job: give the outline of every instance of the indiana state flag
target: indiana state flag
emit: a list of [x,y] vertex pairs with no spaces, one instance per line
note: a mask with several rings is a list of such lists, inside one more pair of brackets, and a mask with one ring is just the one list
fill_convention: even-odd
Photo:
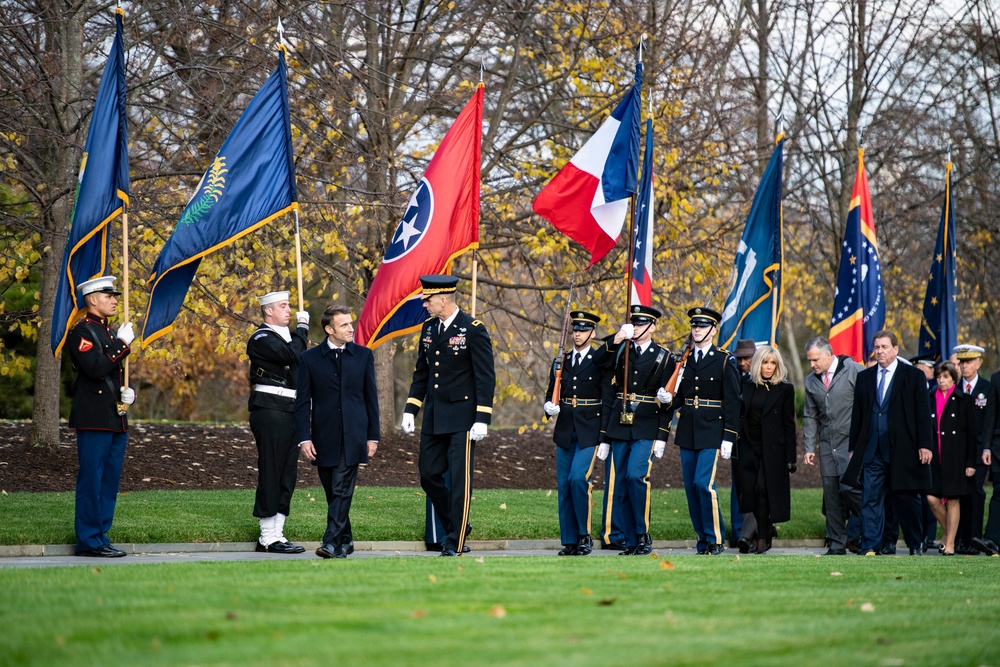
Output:
[[956,238],[954,224],[954,209],[950,186],[952,164],[949,160],[946,166],[945,198],[942,210],[938,234],[926,290],[919,336],[920,355],[937,361],[948,359],[957,343],[956,272]]
[[873,352],[873,335],[885,327],[885,297],[882,284],[879,256],[869,188],[863,160],[864,150],[859,148],[857,173],[845,230],[829,338],[834,354],[852,356],[858,363],[864,363]]
[[390,338],[416,331],[427,317],[420,295],[421,291],[420,275],[448,273],[453,259],[467,250],[478,247],[482,126],[484,87],[481,82],[475,93],[447,132],[415,190],[390,242],[370,289],[357,324],[354,342],[373,348]]
[[142,336],[143,349],[170,331],[202,258],[282,215],[298,208],[293,160],[284,52],[281,48],[277,67],[248,105],[201,180],[196,191],[156,261],[149,283],[151,287]]
[[729,347],[735,340],[746,339],[773,344],[777,343],[777,329],[782,307],[782,275],[783,257],[782,234],[782,196],[783,136],[779,135],[776,147],[766,168],[753,200],[744,232],[739,243],[730,285],[730,291],[722,315],[719,338],[721,347]]
[[627,216],[630,196],[636,192],[639,160],[640,122],[640,104],[643,67],[641,62],[636,65],[633,85],[611,115],[570,161],[552,179],[537,196],[533,204],[534,211],[558,229],[591,252],[590,267],[601,259],[615,246]]
[[652,275],[654,220],[653,181],[653,131],[652,118],[648,117],[646,124],[646,134],[645,149],[637,207],[633,254],[631,304],[652,306]]
[[85,304],[76,292],[79,283],[104,275],[107,269],[110,240],[109,227],[111,220],[122,213],[129,200],[129,173],[126,100],[123,39],[122,10],[118,9],[115,16],[116,27],[115,34],[99,87],[85,144],[71,216],[71,223],[64,252],[53,314],[51,344],[54,355],[59,355],[72,324],[85,309]]

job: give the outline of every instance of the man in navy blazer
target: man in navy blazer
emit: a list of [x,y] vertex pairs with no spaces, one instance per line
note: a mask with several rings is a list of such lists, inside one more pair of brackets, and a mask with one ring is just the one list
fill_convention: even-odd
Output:
[[850,460],[842,479],[845,484],[862,489],[861,509],[862,529],[861,555],[874,555],[880,552],[885,519],[884,503],[891,497],[900,527],[912,555],[921,555],[920,495],[930,487],[930,468],[933,431],[926,381],[922,372],[898,360],[898,340],[893,332],[884,330],[874,334],[873,345],[877,364],[858,373],[855,388],[849,443]]
[[324,558],[346,558],[354,549],[349,515],[359,464],[366,463],[375,452],[380,435],[378,402],[372,350],[353,343],[354,331],[352,314],[346,306],[335,305],[325,309],[321,322],[328,339],[301,354],[295,404],[296,436],[304,455],[316,466],[328,503],[327,528],[316,554]]

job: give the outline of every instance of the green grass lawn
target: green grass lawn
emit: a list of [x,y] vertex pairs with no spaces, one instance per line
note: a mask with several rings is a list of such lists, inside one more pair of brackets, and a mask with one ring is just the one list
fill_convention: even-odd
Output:
[[1000,613],[1000,579],[995,558],[815,558],[796,556],[723,557],[627,558],[608,556],[568,559],[535,557],[443,558],[352,558],[345,561],[286,561],[97,566],[32,569],[0,569],[0,623],[4,629],[0,665],[281,665],[495,665],[510,666],[651,665],[997,665],[1000,660],[996,629]]
[[[251,515],[254,496],[253,490],[223,490],[215,491],[157,491],[120,493],[110,538],[117,543],[194,542],[250,542],[260,534],[257,522]],[[471,539],[559,539],[556,491],[478,490],[471,505],[470,520],[474,528]],[[74,493],[60,493],[13,493],[0,496],[0,544],[73,544]],[[410,488],[369,487],[356,489],[351,515],[355,540],[423,540],[425,500],[421,491]],[[684,493],[682,489],[655,489],[651,501],[651,533],[654,539],[682,540],[694,539]],[[297,489],[285,533],[293,541],[319,541],[325,528],[326,504],[321,487]],[[781,539],[822,538],[824,529],[820,489],[792,490],[792,520],[779,527]],[[601,494],[595,492],[593,526],[595,534],[599,533]],[[725,520],[729,520],[729,489],[718,490]]]

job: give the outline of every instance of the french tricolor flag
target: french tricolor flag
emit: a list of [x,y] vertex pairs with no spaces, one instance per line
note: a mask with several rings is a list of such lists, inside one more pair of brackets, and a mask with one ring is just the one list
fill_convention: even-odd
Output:
[[601,260],[617,242],[628,212],[629,197],[637,191],[640,131],[640,103],[643,66],[641,62],[636,65],[634,84],[610,116],[576,154],[539,193],[533,204],[533,210],[562,232],[591,251],[590,267]]

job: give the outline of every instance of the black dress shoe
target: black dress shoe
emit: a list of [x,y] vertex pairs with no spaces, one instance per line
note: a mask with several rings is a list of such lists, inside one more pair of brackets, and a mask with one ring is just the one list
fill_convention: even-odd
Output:
[[962,542],[956,545],[955,553],[963,555],[975,555],[980,552],[970,544]]
[[848,539],[845,546],[846,550],[856,554],[860,553],[860,541],[856,539]]
[[331,544],[324,543],[320,547],[316,549],[315,554],[322,558],[335,558],[335,547]]
[[719,555],[723,553],[725,549],[723,545],[717,544],[709,544],[705,553],[708,555]]
[[425,547],[427,551],[439,552],[442,551],[443,545],[440,543],[425,543]]
[[602,541],[601,545],[601,549],[603,550],[624,551],[627,547],[623,539],[619,541],[614,541],[609,543]]
[[742,535],[736,542],[736,547],[741,554],[748,554],[751,549],[751,543],[750,539]]
[[592,554],[593,542],[591,535],[586,535],[581,537],[576,547],[576,551],[575,555],[584,556]]
[[256,546],[256,552],[262,552],[284,554],[295,554],[304,553],[305,548],[301,546],[287,541],[283,542],[279,540],[267,545],[266,547],[258,542]]
[[942,544],[937,542],[933,540],[927,540],[924,544],[925,551],[934,550],[934,549],[938,550],[942,548]]
[[567,544],[556,554],[559,556],[572,556],[577,555],[577,545],[573,544]]
[[881,555],[896,555],[896,548],[893,544],[893,546],[887,546],[883,547],[880,551]]
[[635,555],[636,550],[637,546],[628,546],[622,551],[617,555],[624,556],[630,556]]
[[647,533],[638,537],[637,544],[634,548],[631,555],[638,555],[640,556],[652,554],[651,536]]
[[440,557],[457,557],[460,555],[450,548],[443,546],[440,553]]
[[348,555],[347,545],[339,545],[334,548],[334,553],[333,557],[340,559],[346,559]]
[[846,549],[829,549],[822,555],[827,556],[846,555]]
[[914,556],[922,556],[924,552],[921,548],[910,548],[909,551],[909,555]]
[[85,557],[106,558],[115,558],[127,556],[126,552],[107,545],[102,545],[92,549],[76,552],[77,556]]
[[998,555],[997,545],[988,539],[973,537],[971,540],[972,545],[979,551],[988,555]]

